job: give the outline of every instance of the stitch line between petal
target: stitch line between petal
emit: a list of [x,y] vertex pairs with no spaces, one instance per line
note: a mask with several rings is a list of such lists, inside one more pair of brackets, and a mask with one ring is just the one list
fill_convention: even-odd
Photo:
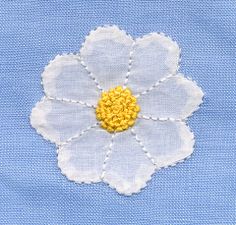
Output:
[[[135,42],[137,42],[137,40],[143,39],[154,34],[157,34],[169,39],[171,41],[178,45],[179,50],[178,58],[178,62],[177,67],[174,73],[172,73],[168,75],[166,76],[168,77],[164,77],[151,86],[151,87],[144,91],[136,95],[136,97],[140,97],[138,96],[146,94],[149,92],[159,85],[159,84],[163,82],[171,77],[176,75],[180,67],[181,61],[181,57],[182,55],[180,46],[179,46],[176,41],[169,36],[168,36],[162,32],[154,32],[144,35],[143,36],[136,39]],[[134,50],[132,54],[132,56],[135,51],[136,50]],[[130,75],[130,72],[129,73]]]
[[131,129],[131,133],[134,138],[140,146],[145,154],[146,154],[147,158],[151,161],[154,166],[158,166],[157,165],[154,159],[145,147],[141,140],[139,139],[135,131],[133,130],[135,129]]
[[93,109],[97,108],[95,106],[82,101],[69,99],[65,98],[59,98],[46,95],[45,96],[48,100],[52,100],[68,103],[72,103],[79,104],[85,106],[89,108],[95,108]]
[[139,113],[138,117],[139,119],[143,119],[157,121],[168,121],[179,122],[183,122],[186,120],[184,119],[180,119],[182,118],[178,119],[169,117],[163,117],[157,118],[159,117],[155,117],[143,115],[140,115]]
[[98,127],[98,125],[100,124],[96,123],[92,125],[83,130],[78,134],[75,135],[71,137],[65,141],[58,144],[59,147],[62,148],[63,148],[63,146],[67,144],[73,140],[80,137],[86,133],[91,129]]
[[110,155],[112,152],[112,147],[114,142],[114,138],[116,134],[114,132],[111,136],[111,140],[109,145],[108,147],[108,151],[106,152],[106,156],[102,166],[102,169],[101,180],[103,180],[105,176],[106,170],[106,166],[107,162],[109,159]]
[[[189,159],[193,153],[192,153],[188,156],[182,159],[172,163],[172,164],[165,166],[158,166],[154,159],[145,147],[141,140],[137,135],[134,130],[135,129],[131,129],[131,133],[134,137],[135,139],[140,145],[143,150],[147,156],[156,167],[156,169],[157,171],[161,169],[165,169],[170,167],[174,167],[180,163],[182,163]],[[194,141],[194,135],[192,140]],[[185,124],[186,126],[188,125],[186,124]]]
[[103,89],[99,84],[97,80],[94,76],[92,72],[91,72],[86,64],[82,59],[82,57],[78,55],[79,57],[79,59],[77,60],[79,60],[81,64],[85,69],[88,73],[89,78],[93,80],[98,90],[102,92],[103,90]]
[[[60,80],[62,82],[68,82],[61,88],[69,88],[74,84],[67,81],[67,80],[71,79],[71,80],[79,78],[78,82],[82,85],[85,81],[85,87],[87,82],[92,82],[93,84],[89,83],[89,87],[92,86],[91,88],[95,89],[97,97],[97,92],[101,92],[102,95],[105,90],[113,87],[113,78],[109,80],[112,82],[106,88],[107,80],[104,85],[103,82],[100,78],[104,72],[104,66],[99,67],[99,71],[96,72],[92,64],[98,63],[98,60],[90,60],[92,61],[86,59],[87,55],[82,53],[83,48],[86,54],[86,41],[93,41],[97,39],[95,31],[103,27],[112,28],[112,30],[105,34],[109,34],[109,32],[113,32],[111,38],[121,38],[115,35],[117,31],[116,30],[117,28],[123,33],[127,34],[131,39],[129,40],[127,48],[125,52],[125,56],[119,55],[119,57],[123,57],[122,65],[118,65],[117,74],[120,74],[122,69],[122,76],[120,75],[119,78],[121,79],[119,82],[120,87],[127,88],[127,86],[131,85],[133,76],[135,76],[136,52],[136,45],[138,45],[138,40],[150,35],[157,34],[164,36],[173,41],[170,37],[160,32],[147,34],[140,38],[133,38],[129,35],[123,30],[114,25],[110,26],[106,25],[104,26],[100,26],[90,32],[85,38],[85,40],[81,47],[80,53],[70,53],[66,54],[58,55],[52,60],[49,63],[45,68],[42,74],[42,78],[41,82],[45,95],[40,102],[39,101],[32,110],[30,118],[31,122],[31,126],[35,128],[37,133],[42,135],[44,139],[48,140],[55,144],[57,148],[57,152],[58,162],[63,162],[63,157],[59,158],[65,153],[67,153],[66,150],[70,151],[73,146],[75,153],[76,157],[82,157],[77,147],[74,142],[85,141],[88,145],[88,149],[84,148],[86,156],[92,163],[85,168],[86,171],[90,166],[97,163],[97,158],[97,153],[93,151],[95,154],[95,159],[91,158],[88,151],[87,151],[90,147],[88,142],[82,138],[90,137],[90,135],[93,131],[97,131],[101,132],[99,126],[101,126],[101,121],[99,120],[95,123],[94,118],[89,118],[88,121],[85,114],[80,117],[80,111],[82,113],[93,110],[96,112],[97,106],[92,100],[91,105],[85,101],[88,101],[83,98],[81,102],[79,97],[72,97],[75,95],[73,91],[77,92],[77,87],[71,91],[73,92],[71,96],[70,91],[66,96],[62,89],[62,93],[57,92],[57,84],[52,83],[56,78],[61,79],[61,77],[66,80]],[[181,125],[182,122],[187,127],[182,130],[178,130],[178,138],[183,140],[183,146],[181,141],[181,147],[177,146],[177,150],[179,149],[185,153],[188,153],[182,155],[180,154],[170,160],[165,162],[165,159],[162,159],[162,152],[155,153],[157,152],[154,150],[165,150],[161,146],[166,146],[166,142],[163,140],[163,145],[155,144],[159,140],[155,140],[155,136],[163,137],[157,133],[157,134],[152,130],[146,129],[146,125],[139,130],[138,123],[137,126],[129,127],[130,131],[130,135],[129,139],[126,144],[120,146],[120,148],[129,148],[130,146],[129,140],[133,140],[135,145],[135,149],[137,148],[139,152],[137,154],[141,155],[137,163],[146,163],[148,167],[140,167],[143,173],[146,169],[154,172],[149,174],[142,173],[140,178],[131,172],[129,170],[129,164],[135,159],[136,155],[133,156],[131,151],[130,161],[129,159],[125,164],[127,167],[125,171],[128,175],[128,178],[135,179],[134,183],[130,183],[131,188],[129,192],[125,185],[126,179],[125,177],[123,181],[122,173],[117,175],[116,178],[116,173],[109,169],[111,162],[111,167],[113,167],[112,159],[116,152],[116,136],[118,131],[114,131],[114,133],[110,134],[106,134],[106,140],[106,144],[103,142],[105,139],[98,139],[97,141],[101,144],[101,148],[99,148],[102,154],[98,164],[98,171],[96,171],[96,179],[87,175],[82,170],[81,177],[87,179],[77,180],[71,179],[74,173],[73,168],[68,167],[68,170],[64,170],[65,172],[63,174],[63,168],[58,165],[61,170],[61,173],[69,179],[78,183],[96,183],[102,181],[107,184],[112,188],[116,189],[118,193],[126,195],[131,195],[134,193],[138,193],[142,188],[146,186],[147,182],[151,179],[152,174],[156,171],[161,169],[175,166],[179,163],[183,162],[189,158],[190,158],[194,148],[194,135],[186,124],[187,118],[193,114],[193,112],[197,110],[202,102],[203,94],[199,90],[195,92],[190,88],[190,92],[186,91],[190,96],[191,94],[198,100],[194,101],[183,101],[183,111],[189,109],[184,105],[190,104],[196,107],[195,109],[185,117],[181,114],[175,116],[175,113],[170,112],[166,109],[164,104],[163,111],[154,111],[158,113],[150,113],[153,111],[147,109],[147,113],[141,114],[137,114],[136,118],[141,123],[154,124],[158,126],[160,124],[165,126],[165,123],[169,123],[177,125]],[[147,95],[148,102],[147,107],[153,103],[152,96],[155,92],[162,88],[162,82],[164,87],[166,81],[170,80],[175,79],[180,66],[181,58],[181,50],[175,41],[174,41],[178,48],[172,48],[168,43],[170,42],[163,42],[166,50],[175,53],[172,57],[174,61],[165,59],[163,60],[165,64],[172,62],[170,65],[166,65],[168,70],[164,69],[163,68],[164,72],[160,67],[160,73],[155,80],[151,79],[145,85],[141,79],[134,79],[134,89],[137,81],[140,82],[140,86],[137,89],[136,95],[132,95],[138,99],[141,95],[140,102],[141,104],[144,99],[145,101],[145,96],[142,100],[142,95]],[[72,127],[73,123],[69,123],[69,119],[75,121],[74,116],[74,112],[76,115],[78,112],[78,118],[75,114],[76,120],[83,123],[86,122],[86,124],[82,125],[81,129],[77,129],[80,127]],[[171,132],[170,139],[170,148],[175,147],[174,143],[175,139],[175,132],[173,136]],[[60,71],[64,72],[63,67],[68,62],[68,72],[66,68],[66,73],[61,73],[64,75],[59,77]],[[70,64],[70,62],[66,60],[73,60],[72,66],[80,67],[78,71],[73,69]],[[57,113],[68,114],[68,116],[62,117],[56,117]],[[46,118],[47,113],[52,109],[53,112],[51,117]],[[144,80],[149,70],[145,74],[145,70],[141,70],[140,74],[143,74]],[[82,71],[83,78],[82,82],[80,82],[80,70]],[[73,73],[73,79],[70,78],[70,76],[66,77],[67,73]],[[59,66],[58,70],[53,70],[52,66]],[[144,61],[143,55],[141,53],[140,60],[141,62]],[[106,44],[101,46],[106,52]],[[104,57],[104,64],[109,62]],[[94,54],[100,53],[95,51],[90,53]],[[150,74],[154,71],[158,72],[158,68],[157,70],[151,70]],[[112,53],[112,49],[111,48],[111,54],[107,54],[109,58]],[[177,110],[173,103],[173,110]],[[40,118],[40,114],[36,114],[38,112],[42,114],[42,118]],[[56,119],[50,122],[50,118],[54,118]],[[150,138],[154,138],[154,142],[152,143]],[[70,107],[75,107],[76,110],[70,109]],[[120,160],[123,161],[122,158],[117,162],[119,166]],[[37,123],[37,118],[42,120]],[[137,64],[139,64],[139,58],[137,58]],[[156,59],[154,63],[160,63]],[[63,57],[65,56],[69,56],[64,60]],[[82,95],[87,93],[81,91]],[[147,130],[147,136],[145,136],[145,131]],[[77,166],[79,162],[74,161]],[[75,123],[75,126],[81,126],[78,124]],[[97,142],[93,144],[97,147]],[[164,57],[161,53],[160,58]],[[143,120],[149,120],[153,122],[145,121]],[[95,139],[98,137],[95,133]],[[165,151],[165,154],[168,154],[168,151]],[[93,33],[93,37],[89,36]],[[171,91],[170,87],[167,91]],[[50,129],[46,129],[48,125]],[[163,132],[162,128],[160,128],[161,132]],[[124,152],[124,160],[126,156]],[[77,110],[78,107],[82,110]],[[89,138],[90,141],[94,138]],[[151,60],[152,56],[149,54]],[[193,82],[197,85],[195,81],[191,81]],[[143,106],[144,112],[146,110]],[[61,109],[63,111],[56,111]],[[103,57],[99,55],[98,54],[98,57]],[[160,41],[163,39],[157,39]],[[44,106],[44,100],[46,104]],[[117,112],[119,109],[117,106]],[[91,108],[89,110],[85,108]],[[33,119],[35,119],[35,124],[33,120]],[[167,129],[165,132],[169,132]],[[95,160],[96,162],[94,162],[91,160]],[[93,122],[88,123],[92,120]],[[70,160],[68,163],[71,164]],[[183,96],[181,94],[180,98]],[[154,149],[156,147],[159,149]],[[119,185],[121,181],[121,186]],[[201,97],[201,100],[198,99]],[[70,114],[73,114],[71,117]],[[52,128],[52,131],[49,130]],[[121,187],[124,185],[124,188]],[[157,53],[160,51],[156,51]],[[88,55],[90,55],[88,51]],[[64,125],[64,121],[66,122]],[[51,139],[55,141],[51,141]],[[165,117],[158,117],[163,116]],[[94,123],[93,125],[90,124]],[[169,150],[168,148],[165,149]],[[72,70],[69,69],[72,68]],[[45,70],[48,69],[48,71]],[[175,154],[175,152],[172,153]],[[132,170],[132,164],[131,167]],[[80,173],[80,171],[77,172]]]
[[132,66],[133,59],[132,57],[135,50],[134,51],[134,47],[136,43],[136,42],[133,38],[133,43],[131,47],[131,50],[129,56],[128,70],[126,75],[124,85],[122,86],[126,87],[128,82]]
[[148,94],[148,93],[157,87],[162,83],[166,81],[172,77],[176,75],[176,73],[174,74],[170,74],[167,76],[163,78],[156,82],[156,83],[146,90],[134,96],[138,98],[139,97],[142,95]]

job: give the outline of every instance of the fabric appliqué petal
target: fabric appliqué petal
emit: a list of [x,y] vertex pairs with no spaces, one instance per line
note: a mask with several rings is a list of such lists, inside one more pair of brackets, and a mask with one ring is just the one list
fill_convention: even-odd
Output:
[[190,157],[194,148],[194,136],[185,120],[198,109],[203,100],[203,93],[200,87],[193,81],[178,73],[180,58],[180,48],[177,43],[163,33],[151,33],[137,39],[133,38],[124,31],[114,25],[100,27],[90,32],[78,54],[67,54],[59,55],[46,66],[41,78],[45,95],[32,110],[30,118],[32,127],[46,139],[57,145],[58,161],[58,166],[63,174],[69,179],[77,183],[91,183],[104,182],[121,194],[130,195],[137,193],[146,186],[153,173],[160,169],[175,165]]

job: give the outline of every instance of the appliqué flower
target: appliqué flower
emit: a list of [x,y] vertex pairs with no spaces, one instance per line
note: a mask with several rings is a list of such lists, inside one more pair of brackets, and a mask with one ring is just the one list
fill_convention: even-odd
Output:
[[41,101],[37,103],[31,114],[31,124],[44,138],[56,143],[58,150],[58,165],[65,176],[70,180],[80,183],[87,183],[103,181],[122,194],[129,195],[139,192],[146,184],[156,170],[174,165],[190,156],[193,151],[194,137],[184,120],[202,104],[203,92],[194,82],[183,77],[178,71],[180,52],[178,45],[168,37],[160,33],[151,33],[140,38],[134,39],[116,26],[104,26],[92,31],[86,39],[79,54],[71,54],[58,56],[49,63],[42,75],[42,79],[45,95]]

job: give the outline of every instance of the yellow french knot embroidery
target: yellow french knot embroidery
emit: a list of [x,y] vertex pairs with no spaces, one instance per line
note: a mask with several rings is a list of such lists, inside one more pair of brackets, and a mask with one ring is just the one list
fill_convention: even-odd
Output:
[[136,97],[133,96],[129,88],[123,88],[120,86],[111,89],[107,92],[103,92],[99,101],[98,100],[98,105],[96,109],[96,116],[99,121],[101,121],[101,127],[110,132],[120,132],[126,130],[130,127],[134,125],[135,121],[140,110]]

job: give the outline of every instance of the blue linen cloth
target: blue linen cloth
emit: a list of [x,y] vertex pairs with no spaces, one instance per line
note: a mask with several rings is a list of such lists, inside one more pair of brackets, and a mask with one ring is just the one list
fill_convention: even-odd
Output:
[[[234,0],[185,0],[181,1],[141,0],[119,0],[105,1],[97,0],[89,1],[81,0],[71,1],[67,0],[49,1],[31,0],[13,1],[1,0],[0,5],[0,197],[0,224],[53,224],[131,225],[232,225],[236,223],[235,206],[236,195],[235,180],[236,118],[236,62],[236,5]],[[205,92],[204,102],[199,111],[194,114],[189,121],[190,126],[194,133],[196,141],[194,153],[190,159],[175,167],[162,170],[156,173],[145,189],[140,193],[131,197],[124,197],[104,184],[80,185],[68,181],[60,172],[57,166],[56,147],[38,135],[29,123],[29,115],[34,105],[43,95],[43,90],[40,84],[43,67],[59,53],[77,52],[89,31],[103,24],[116,24],[133,36],[138,37],[151,32],[163,32],[176,40],[182,49],[182,59],[180,70],[187,76],[192,77]]]

